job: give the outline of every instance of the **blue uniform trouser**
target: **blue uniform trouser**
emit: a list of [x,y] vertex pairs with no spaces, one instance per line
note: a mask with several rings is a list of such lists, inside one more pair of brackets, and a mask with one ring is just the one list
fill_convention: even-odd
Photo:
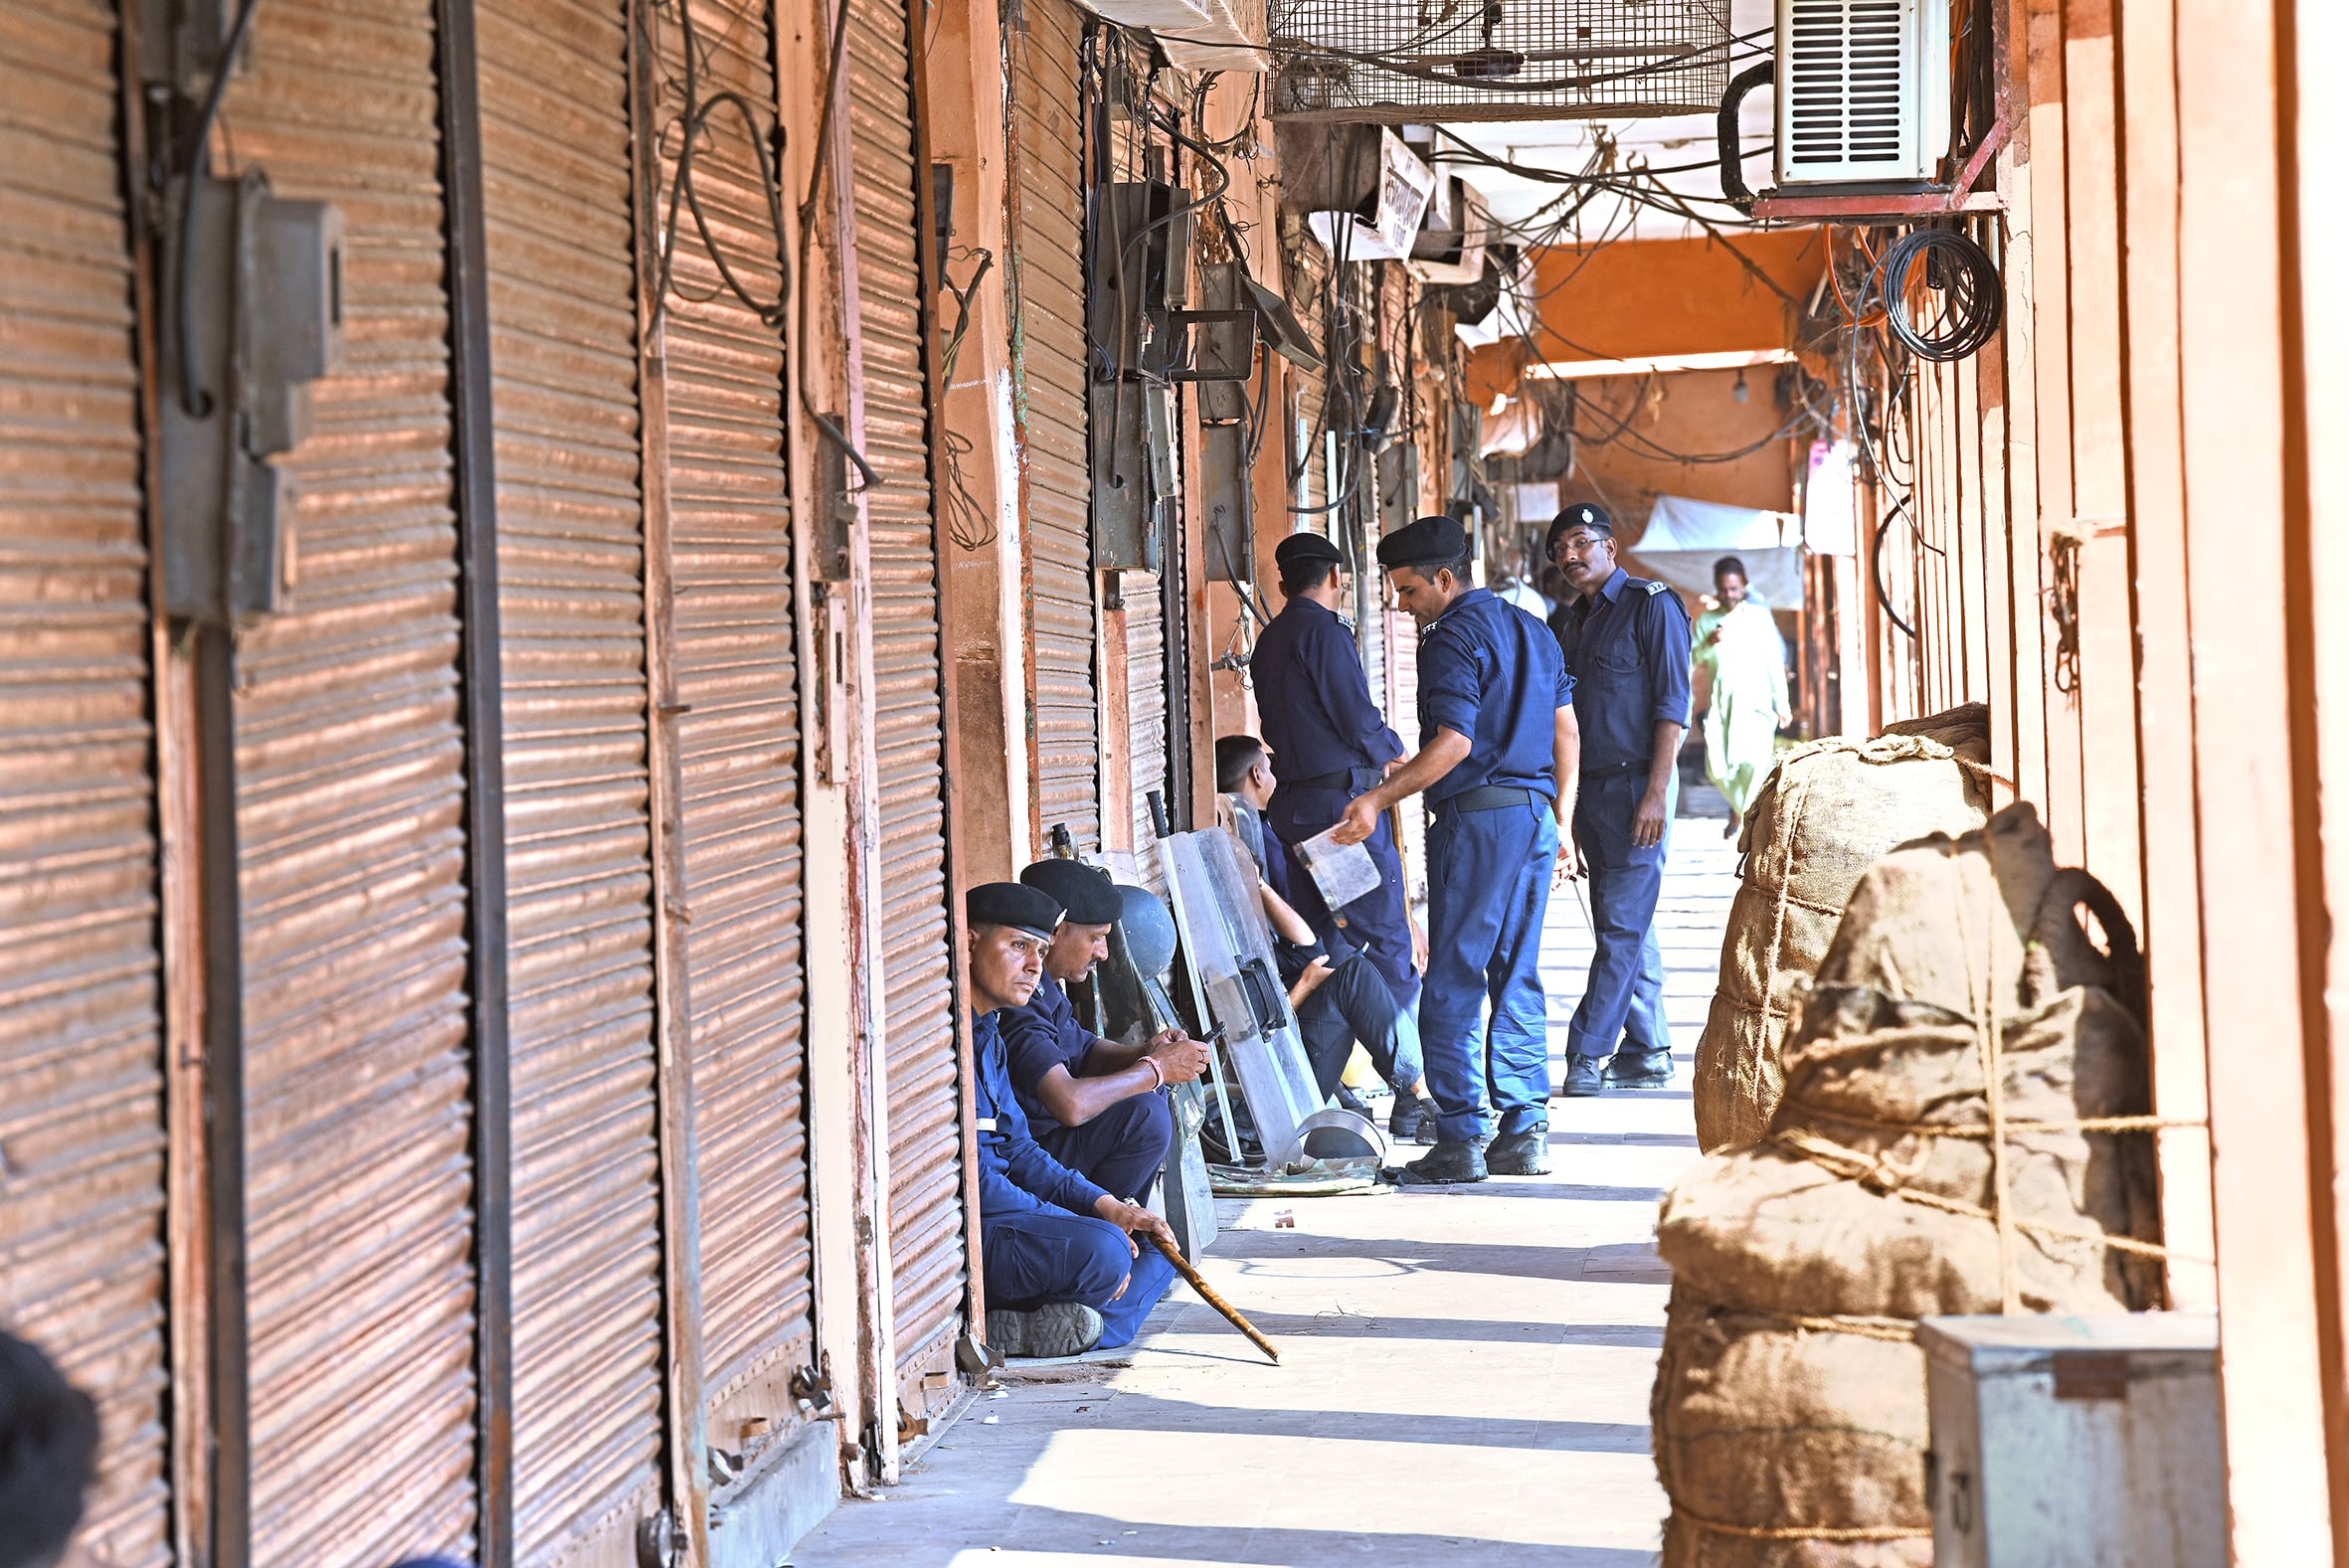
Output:
[[1167,1294],[1175,1275],[1171,1264],[1153,1245],[1143,1241],[1138,1256],[1126,1233],[1103,1219],[1055,1210],[983,1219],[982,1239],[986,1297],[991,1309],[1026,1309],[1058,1302],[1076,1302],[1096,1308],[1105,1320],[1099,1348],[1114,1348],[1130,1342],[1149,1312]]
[[1037,1141],[1061,1163],[1116,1196],[1135,1202],[1147,1202],[1152,1185],[1164,1166],[1173,1138],[1172,1112],[1164,1093],[1154,1091],[1114,1103],[1086,1123],[1074,1127],[1056,1126],[1037,1133]]
[[1664,969],[1655,926],[1678,779],[1668,784],[1665,839],[1645,849],[1633,843],[1634,819],[1647,783],[1644,772],[1584,779],[1574,813],[1575,838],[1588,867],[1588,901],[1595,948],[1586,987],[1569,1025],[1568,1050],[1575,1057],[1608,1057],[1621,1045],[1634,1052],[1670,1049],[1663,999]]
[[[1429,965],[1420,1008],[1421,1043],[1441,1140],[1470,1140],[1483,1132],[1488,1104],[1504,1135],[1545,1125],[1549,1083],[1545,1004],[1538,964],[1542,930],[1557,851],[1557,829],[1550,802],[1536,796],[1532,803],[1469,811],[1441,810],[1428,830]],[[1480,1040],[1478,1024],[1488,1005],[1491,1012]]]
[[1355,1042],[1360,1041],[1380,1076],[1399,1092],[1413,1090],[1423,1075],[1418,1033],[1411,1013],[1397,1006],[1385,980],[1361,952],[1348,956],[1296,1011],[1307,1058],[1324,1099],[1335,1092]]
[[1415,968],[1400,858],[1394,842],[1391,815],[1381,812],[1375,832],[1364,843],[1380,870],[1380,886],[1334,913],[1327,908],[1302,858],[1288,847],[1318,835],[1337,823],[1354,796],[1344,789],[1303,789],[1283,784],[1265,813],[1288,858],[1289,901],[1325,945],[1335,951],[1333,931],[1365,953],[1387,982],[1398,1007],[1407,1010],[1420,998],[1421,978]]

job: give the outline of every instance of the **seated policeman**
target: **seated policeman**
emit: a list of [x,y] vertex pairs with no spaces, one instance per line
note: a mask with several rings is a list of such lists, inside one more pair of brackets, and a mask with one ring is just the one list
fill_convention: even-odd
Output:
[[1033,863],[1020,874],[1022,883],[1050,895],[1065,911],[1044,958],[1044,973],[1027,1005],[1005,1011],[1000,1020],[1009,1077],[1036,1139],[1057,1161],[1118,1196],[1144,1202],[1164,1163],[1173,1137],[1173,1119],[1163,1086],[1195,1080],[1207,1069],[1207,1048],[1174,1029],[1132,1047],[1098,1037],[1079,1022],[1064,987],[1082,980],[1107,957],[1107,938],[1123,907],[1118,890],[1106,872],[1078,861],[1056,858]]
[[1062,918],[1061,906],[1046,892],[1022,884],[994,883],[973,888],[967,897],[971,983],[977,1014],[974,1027],[975,1107],[988,1341],[1004,1355],[1059,1356],[1126,1344],[1174,1281],[1173,1267],[1155,1247],[1138,1247],[1129,1233],[1174,1237],[1164,1220],[1061,1165],[1034,1140],[1008,1079],[998,1020],[1003,1011],[1023,1006],[1043,977],[1043,957]]

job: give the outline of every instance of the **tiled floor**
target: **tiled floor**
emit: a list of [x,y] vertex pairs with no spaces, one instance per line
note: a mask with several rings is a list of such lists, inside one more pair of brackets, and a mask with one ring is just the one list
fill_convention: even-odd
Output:
[[[800,1568],[1151,1568],[1171,1564],[1629,1568],[1652,1559],[1664,1505],[1648,1454],[1647,1406],[1667,1282],[1651,1248],[1655,1201],[1696,1156],[1686,1089],[1552,1105],[1553,1175],[1453,1190],[1230,1204],[1206,1275],[1283,1347],[1275,1368],[1184,1289],[1168,1301],[1132,1352],[1110,1363],[1015,1373],[945,1434],[883,1501],[847,1503],[794,1554]],[[1670,1012],[1685,1076],[1713,986],[1734,858],[1715,816],[1677,822],[1663,925]],[[1554,901],[1544,953],[1559,1043],[1588,958],[1589,932],[1573,898]]]

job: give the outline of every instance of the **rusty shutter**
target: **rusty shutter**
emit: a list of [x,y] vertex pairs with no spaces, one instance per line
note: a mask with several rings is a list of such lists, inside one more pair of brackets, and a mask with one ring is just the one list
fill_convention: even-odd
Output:
[[943,1381],[963,1314],[967,1267],[961,1176],[960,1094],[948,934],[938,571],[928,481],[926,370],[922,341],[908,17],[904,0],[858,0],[850,7],[845,117],[852,128],[857,299],[862,334],[863,451],[883,481],[868,497],[881,852],[883,1018],[886,1046],[892,1316],[901,1398],[918,1417],[927,1404],[924,1380]]
[[1010,33],[1010,278],[1015,412],[1022,454],[1034,697],[1031,712],[1041,825],[1045,832],[1065,822],[1081,851],[1101,845],[1098,713],[1095,671],[1098,615],[1091,556],[1085,287],[1086,190],[1080,73],[1083,15],[1069,0],[1020,0],[1005,9]]
[[[812,1356],[812,1257],[805,1107],[804,853],[800,796],[801,725],[792,538],[784,444],[784,340],[724,284],[690,218],[680,227],[663,328],[675,673],[677,688],[686,959],[700,1230],[702,1382],[712,1444],[741,1450],[761,1421],[771,1434],[798,1420],[789,1377]],[[736,279],[763,301],[781,292],[781,261],[753,150],[739,116],[714,114],[693,163],[693,187]],[[775,102],[769,8],[743,0],[695,0],[700,91],[738,91],[755,105]],[[659,124],[682,110],[683,38],[663,19],[657,62],[665,80]],[[670,129],[660,144],[673,154],[680,138]]]
[[284,0],[254,30],[253,71],[232,87],[215,165],[266,168],[279,195],[338,203],[348,226],[342,287],[348,347],[344,373],[313,384],[314,435],[282,462],[295,486],[292,610],[238,635],[235,710],[243,931],[253,1561],[354,1568],[470,1540],[474,1505],[473,1348],[462,756],[457,700],[458,631],[433,7],[429,0]]
[[661,1291],[640,505],[636,439],[635,312],[625,9],[614,0],[481,0],[477,13],[493,394],[502,662],[511,1051],[515,1562],[631,1562],[634,1519],[660,1506]]
[[99,1404],[103,1434],[100,1476],[81,1540],[91,1562],[117,1568],[170,1561],[166,1484],[162,1063],[144,534],[130,260],[117,127],[114,7],[95,0],[0,1],[0,635],[10,651],[0,683],[0,1324],[41,1344]]

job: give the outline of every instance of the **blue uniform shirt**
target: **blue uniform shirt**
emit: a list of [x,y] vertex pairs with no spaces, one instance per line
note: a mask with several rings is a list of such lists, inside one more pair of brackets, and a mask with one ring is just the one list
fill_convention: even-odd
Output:
[[1577,595],[1552,615],[1549,622],[1574,683],[1574,704],[1581,741],[1581,767],[1585,773],[1625,772],[1652,762],[1655,724],[1666,721],[1687,726],[1691,707],[1691,628],[1679,598],[1661,583],[1632,579],[1619,567],[1596,596],[1586,600]]
[[1008,1079],[1033,1132],[1039,1136],[1061,1126],[1044,1108],[1037,1092],[1041,1082],[1054,1066],[1063,1066],[1075,1077],[1079,1061],[1090,1051],[1096,1036],[1078,1021],[1072,1004],[1055,978],[1046,972],[1026,1006],[1001,1011],[997,1016],[1004,1046]]
[[1301,597],[1291,599],[1259,636],[1250,660],[1249,672],[1276,780],[1289,782],[1358,769],[1376,770],[1403,755],[1403,745],[1372,702],[1355,643],[1337,614],[1319,603]]
[[974,1030],[976,1128],[982,1221],[1016,1214],[1049,1212],[1056,1209],[1091,1218],[1104,1190],[1058,1162],[1035,1141],[1009,1082],[997,1013],[979,1014]]
[[1432,741],[1440,728],[1455,731],[1472,741],[1471,755],[1425,792],[1432,807],[1468,789],[1486,785],[1525,787],[1554,800],[1555,712],[1575,701],[1575,685],[1559,659],[1556,644],[1536,619],[1485,590],[1472,588],[1460,595],[1442,616],[1422,629],[1417,656],[1422,749]]

